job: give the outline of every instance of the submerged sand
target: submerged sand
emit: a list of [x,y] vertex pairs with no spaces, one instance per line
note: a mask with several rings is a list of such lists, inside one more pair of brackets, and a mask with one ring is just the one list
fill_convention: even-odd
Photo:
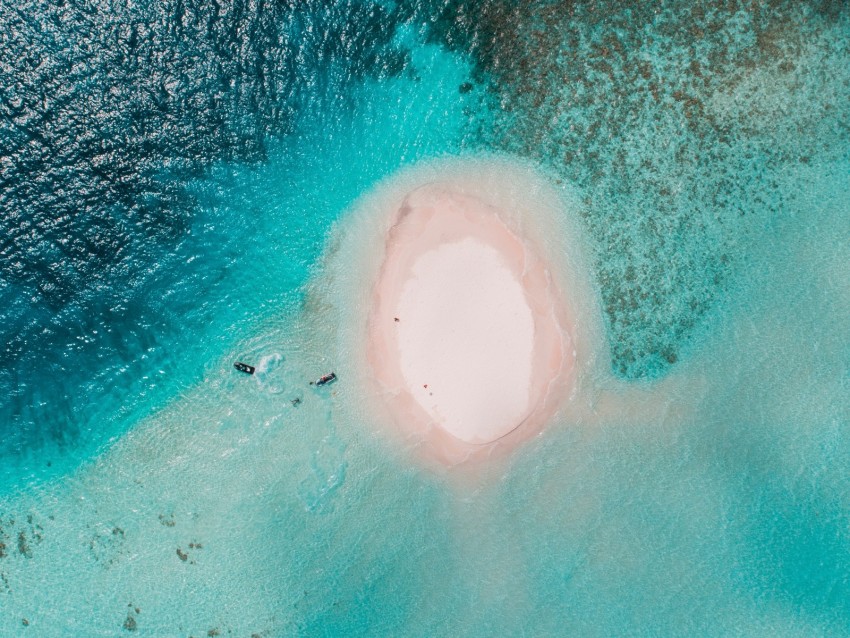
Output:
[[385,240],[385,255],[372,296],[368,335],[369,362],[398,426],[419,434],[440,459],[455,462],[508,437],[517,440],[539,431],[574,378],[575,359],[566,312],[547,265],[528,240],[509,226],[498,204],[454,185],[437,183],[411,190],[396,211]]

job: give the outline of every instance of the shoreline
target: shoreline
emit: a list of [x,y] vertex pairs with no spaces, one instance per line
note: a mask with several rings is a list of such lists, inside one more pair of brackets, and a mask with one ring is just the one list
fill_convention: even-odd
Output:
[[552,277],[550,267],[528,237],[510,227],[503,213],[484,188],[440,181],[408,190],[391,215],[383,246],[384,257],[371,293],[367,332],[367,359],[379,397],[384,399],[392,422],[427,455],[448,466],[503,449],[509,450],[540,432],[575,385],[577,366],[573,322]]

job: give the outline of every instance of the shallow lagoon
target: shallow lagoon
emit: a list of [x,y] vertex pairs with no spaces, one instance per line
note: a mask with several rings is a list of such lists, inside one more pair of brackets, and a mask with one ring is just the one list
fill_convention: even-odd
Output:
[[[106,371],[84,382],[61,368],[38,379],[40,402],[28,404],[35,434],[4,454],[7,484],[0,506],[1,635],[279,636],[298,635],[846,635],[848,628],[847,428],[850,422],[850,228],[846,109],[847,11],[804,2],[805,21],[783,4],[772,8],[784,27],[761,32],[764,17],[746,6],[687,16],[673,2],[656,18],[613,12],[607,22],[579,12],[573,51],[588,62],[580,73],[610,77],[608,88],[575,80],[570,60],[543,56],[550,84],[534,71],[524,75],[537,91],[515,90],[490,53],[455,40],[453,54],[437,44],[445,35],[409,24],[395,33],[393,46],[410,49],[404,72],[304,88],[291,129],[269,142],[263,159],[217,160],[182,185],[194,202],[186,239],[165,248],[137,303],[154,309],[122,313],[139,342],[105,345]],[[347,372],[341,338],[352,287],[332,255],[357,237],[357,198],[402,167],[442,156],[478,154],[484,148],[532,160],[563,193],[566,218],[580,225],[594,291],[585,308],[599,338],[599,364],[583,382],[590,400],[578,419],[555,419],[542,435],[469,477],[411,463],[411,449],[376,432]],[[546,43],[556,39],[563,16],[555,11],[516,15],[514,62],[527,59],[535,19],[549,20]],[[702,29],[715,25],[702,50],[681,51],[675,23]],[[694,72],[687,54],[706,55],[696,92],[677,100],[675,79]],[[644,20],[645,44],[618,54],[616,42],[636,47],[624,18]],[[305,383],[332,367],[341,371],[339,384],[320,391]],[[693,120],[726,123],[726,141],[685,125]],[[731,72],[751,43],[773,53],[772,65],[746,59]],[[39,431],[39,409],[69,431],[59,438]],[[259,375],[244,378],[229,367],[237,357],[259,363]],[[653,77],[663,70],[670,84],[655,87],[663,99],[651,101]],[[537,94],[555,96],[561,83],[569,96],[534,105]],[[647,62],[631,75],[616,60]],[[711,46],[723,37],[730,43],[724,59]],[[78,337],[98,340],[84,323]],[[593,101],[594,86],[612,101]],[[165,312],[164,322],[138,320]]]

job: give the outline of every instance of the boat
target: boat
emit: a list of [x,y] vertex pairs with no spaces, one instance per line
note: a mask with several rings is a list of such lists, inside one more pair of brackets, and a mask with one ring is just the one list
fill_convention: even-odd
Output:
[[331,383],[335,382],[337,379],[336,373],[332,372],[319,378],[315,383],[316,386],[320,386]]
[[249,365],[241,362],[234,362],[234,368],[239,371],[248,374],[254,374],[255,370],[255,367]]

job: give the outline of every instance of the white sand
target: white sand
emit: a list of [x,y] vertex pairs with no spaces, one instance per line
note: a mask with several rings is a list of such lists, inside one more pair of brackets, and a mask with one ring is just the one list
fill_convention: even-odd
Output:
[[414,263],[396,305],[400,367],[412,395],[438,424],[460,440],[471,443],[491,442],[513,430],[525,417],[529,410],[534,321],[519,280],[510,270],[498,251],[478,239],[468,238],[459,242],[442,244],[419,256]]
[[525,424],[539,428],[545,415],[551,412],[550,387],[572,367],[564,345],[568,338],[545,264],[502,220],[497,208],[448,186],[431,185],[414,190],[403,202],[387,237],[386,253],[374,294],[369,334],[370,359],[376,377],[385,390],[397,421],[401,426],[419,428],[441,453],[456,460],[459,452],[469,455],[474,447],[496,442]]

